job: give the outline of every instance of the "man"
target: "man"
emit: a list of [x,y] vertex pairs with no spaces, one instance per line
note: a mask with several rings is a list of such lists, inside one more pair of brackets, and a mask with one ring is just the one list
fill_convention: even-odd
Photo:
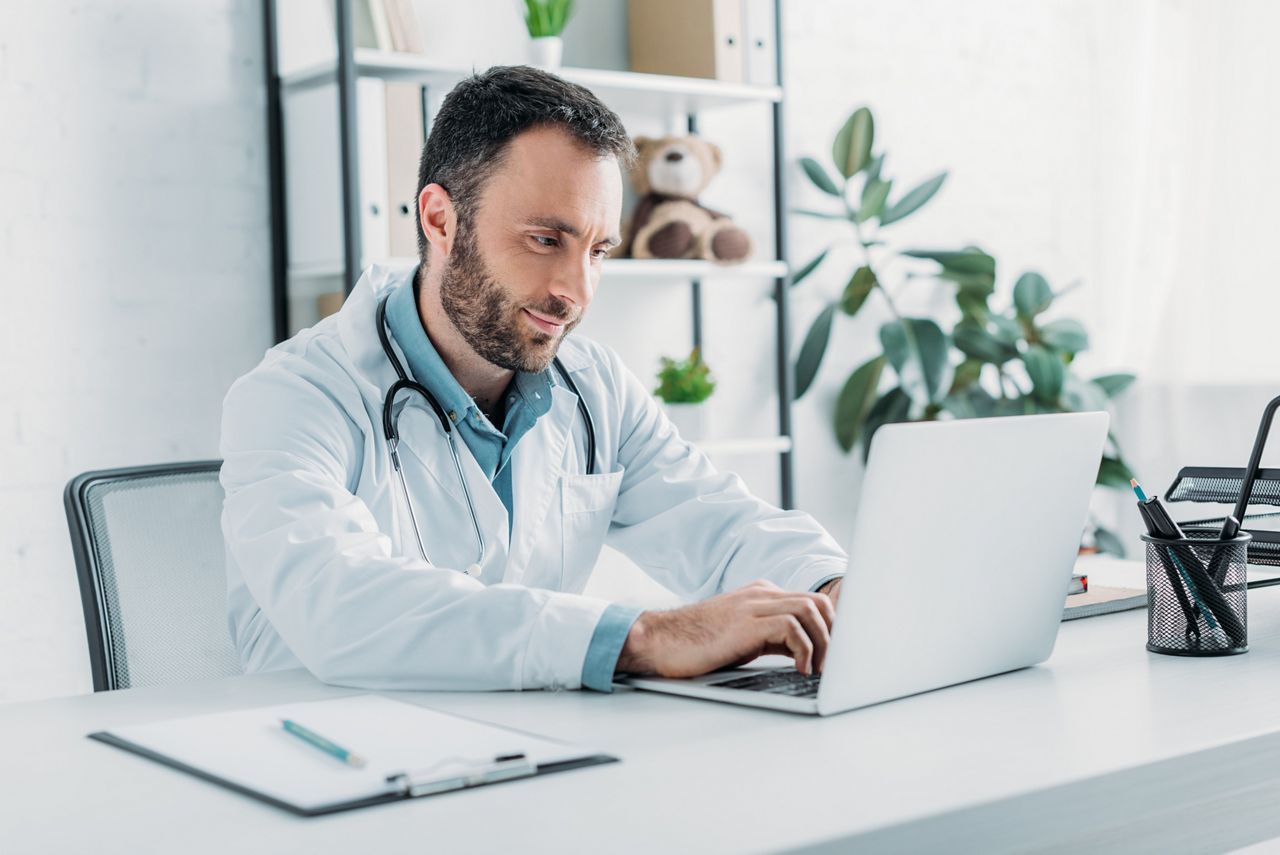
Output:
[[[653,399],[611,350],[568,333],[580,322],[597,289],[603,257],[619,241],[622,175],[634,151],[620,120],[588,91],[540,70],[494,68],[459,84],[443,102],[424,150],[419,175],[420,264],[413,272],[368,269],[338,314],[269,351],[262,363],[232,387],[225,401],[222,446],[231,631],[247,671],[304,666],[324,681],[374,688],[518,689],[587,687],[607,692],[617,671],[691,677],[768,653],[788,653],[805,674],[821,668],[846,555],[808,515],[779,510],[750,495],[738,477],[717,473],[702,454],[679,438]],[[640,611],[580,595],[606,540],[675,592],[700,602],[670,611]]]

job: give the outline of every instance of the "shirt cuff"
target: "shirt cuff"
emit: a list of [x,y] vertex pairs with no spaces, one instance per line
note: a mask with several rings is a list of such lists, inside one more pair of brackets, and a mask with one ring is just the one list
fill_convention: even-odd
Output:
[[611,603],[605,610],[596,626],[588,646],[582,669],[581,682],[583,687],[602,692],[611,692],[617,663],[631,627],[642,612],[638,609]]
[[843,577],[846,573],[833,573],[821,579],[811,586],[809,590],[811,592],[816,592],[825,585],[832,581]]

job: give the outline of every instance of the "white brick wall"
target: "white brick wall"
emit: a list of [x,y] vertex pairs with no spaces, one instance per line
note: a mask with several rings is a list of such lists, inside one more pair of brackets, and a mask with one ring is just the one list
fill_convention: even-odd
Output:
[[87,469],[215,456],[221,397],[232,380],[253,365],[270,343],[270,257],[260,7],[256,0],[114,0],[110,3],[55,1],[0,5],[0,335],[0,702],[90,690],[78,591],[61,502],[61,488],[72,475]]

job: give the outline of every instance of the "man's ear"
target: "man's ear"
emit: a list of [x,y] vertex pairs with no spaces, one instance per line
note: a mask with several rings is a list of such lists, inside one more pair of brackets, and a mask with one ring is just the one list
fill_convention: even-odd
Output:
[[419,220],[420,228],[432,250],[445,258],[450,254],[457,227],[456,211],[448,191],[439,184],[433,183],[425,186],[418,196]]

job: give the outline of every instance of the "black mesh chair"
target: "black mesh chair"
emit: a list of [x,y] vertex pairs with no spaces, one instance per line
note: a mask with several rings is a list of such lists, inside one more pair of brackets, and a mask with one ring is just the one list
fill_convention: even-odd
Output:
[[220,461],[202,461],[89,472],[72,479],[65,489],[64,500],[79,580],[95,691],[173,683],[242,673],[239,659],[231,641],[227,624],[225,561],[220,523],[223,492],[218,479]]

